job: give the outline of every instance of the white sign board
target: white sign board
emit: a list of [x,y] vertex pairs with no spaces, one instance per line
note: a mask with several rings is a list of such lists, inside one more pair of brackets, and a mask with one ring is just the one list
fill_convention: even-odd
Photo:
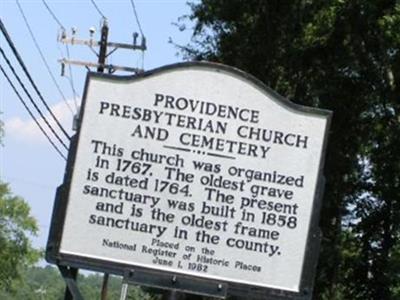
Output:
[[256,82],[228,69],[206,65],[190,65],[168,68],[137,78],[124,78],[113,76],[90,76],[87,83],[85,101],[60,248],[59,253],[201,277],[295,292],[299,292],[322,155],[329,114],[321,111],[317,113],[302,109],[281,99]]

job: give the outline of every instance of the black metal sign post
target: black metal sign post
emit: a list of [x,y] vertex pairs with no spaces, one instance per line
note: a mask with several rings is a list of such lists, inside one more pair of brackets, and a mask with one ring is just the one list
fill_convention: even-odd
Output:
[[[47,257],[47,251],[51,251],[59,246],[59,242],[60,237],[58,232],[53,231],[52,229],[57,227],[58,222],[63,222],[63,216],[62,211],[65,211],[66,207],[66,197],[68,193],[66,185],[68,181],[69,172],[68,171],[71,165],[74,160],[75,151],[70,151],[69,154],[67,164],[67,171],[64,177],[64,183],[57,188],[53,210],[51,225],[47,247],[46,255]],[[71,266],[67,266],[59,264],[56,260],[54,263],[56,264],[66,284],[66,287],[64,295],[64,300],[84,300],[77,284],[77,279],[79,268]],[[76,135],[71,140],[70,149],[75,149],[76,145]]]
[[76,282],[78,269],[58,265],[58,267],[63,278],[67,285],[66,293],[64,299],[84,300],[81,294]]
[[[76,285],[76,269],[85,269],[122,276],[125,283],[171,290],[170,298],[177,292],[214,297],[224,299],[230,295],[254,299],[282,299],[311,300],[320,242],[319,217],[324,184],[323,169],[331,112],[295,105],[273,92],[252,76],[227,66],[208,63],[185,63],[164,67],[135,76],[122,77],[105,74],[89,73],[85,88],[78,132],[72,141],[64,181],[57,191],[45,259],[58,266],[74,299],[83,299]],[[218,147],[206,149],[194,148],[202,136],[192,134],[196,115],[184,116],[182,112],[188,105],[188,98],[181,97],[177,106],[182,119],[191,122],[178,121],[176,128],[170,124],[173,117],[160,121],[162,114],[171,115],[173,96],[177,91],[189,98],[190,93],[205,95],[210,91],[220,102],[216,104],[208,101],[193,103],[192,110],[201,109],[203,119],[219,110],[218,118],[226,120],[218,126],[222,132],[230,125],[239,135],[238,141],[234,141],[235,133],[219,135]],[[166,164],[183,166],[184,156],[186,160],[185,171],[192,167],[192,161],[214,161],[216,174],[200,173],[195,175],[202,180],[196,184],[194,174],[176,171],[177,182],[170,186],[175,171]],[[268,118],[277,121],[277,130],[269,148],[264,144],[244,144],[251,125],[253,136],[260,129],[274,126]],[[158,135],[153,132],[154,140],[137,139],[132,137],[139,131],[132,126],[142,126],[141,122],[133,123],[132,119],[141,117],[149,124],[151,109],[158,123]],[[124,189],[112,190],[116,173],[125,175],[130,191],[139,195],[136,203],[123,206],[122,200],[115,200],[116,195],[123,195]],[[224,204],[225,212],[214,218],[207,210],[210,201],[216,199]],[[246,227],[265,234],[264,240],[250,236],[247,244],[258,246],[252,250],[244,249]],[[162,160],[149,166],[138,160],[162,152]],[[100,178],[106,178],[101,187],[109,194],[93,197],[99,192],[97,188],[90,191],[92,185],[100,184]],[[203,136],[203,147],[211,147],[215,132]],[[180,199],[181,211],[166,205],[168,199],[171,203],[175,199]],[[297,119],[281,121],[276,117],[282,110],[282,115],[294,115]],[[105,217],[96,215],[107,203],[110,209]],[[164,174],[169,180],[160,191],[160,177]],[[229,171],[229,181],[219,174],[222,167]],[[294,188],[277,192],[272,187],[281,185]],[[246,174],[245,180],[230,184],[239,174]],[[126,168],[136,176],[130,182],[124,172]],[[127,97],[139,102],[115,103]],[[262,116],[266,97],[270,103]],[[301,159],[289,158],[293,150]],[[153,108],[146,99],[149,95],[153,97]],[[139,194],[142,190],[146,194],[147,204]],[[162,111],[158,105],[164,100],[166,109]],[[131,160],[122,161],[127,151]],[[225,189],[238,193],[234,195],[226,194]],[[218,192],[216,186],[224,186],[225,190]],[[204,207],[200,212],[196,212],[196,205]],[[290,285],[283,279],[292,276]],[[229,118],[243,118],[235,123]],[[107,85],[116,84],[109,92]],[[285,134],[285,126],[292,130]],[[274,164],[277,169],[268,171]],[[115,142],[101,141],[109,138]],[[208,190],[208,195],[198,196]],[[277,200],[279,195],[287,200]],[[132,81],[135,90],[129,88]],[[269,189],[275,191],[264,195]],[[94,167],[99,171],[94,176]],[[285,167],[286,160],[292,162]],[[197,230],[198,226],[208,230]],[[288,171],[283,175],[281,168]],[[165,206],[160,206],[162,198]]]

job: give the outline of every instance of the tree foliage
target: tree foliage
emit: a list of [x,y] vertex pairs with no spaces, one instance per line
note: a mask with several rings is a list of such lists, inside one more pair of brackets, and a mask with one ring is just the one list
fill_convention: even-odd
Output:
[[[19,287],[12,293],[0,290],[0,299],[14,300],[18,300],[22,299],[27,300],[60,300],[64,299],[65,288],[65,284],[58,270],[54,267],[50,266],[44,267],[29,267],[24,270]],[[102,275],[95,273],[96,274],[83,275],[79,275],[77,281],[81,292],[84,299],[91,300],[95,300],[100,298],[100,294],[102,282]],[[121,278],[110,276],[107,295],[109,300],[116,299],[120,299],[121,286],[122,282]],[[156,300],[156,297],[144,292],[140,289],[136,287],[129,287],[128,300]]]
[[15,284],[19,284],[15,280],[20,279],[22,270],[28,265],[32,264],[38,260],[39,256],[39,252],[33,249],[30,242],[30,235],[36,234],[38,229],[35,219],[30,214],[30,209],[28,204],[21,198],[12,194],[7,184],[0,181],[0,290],[12,290]]
[[320,224],[323,234],[322,246],[315,288],[315,299],[398,299],[399,293],[400,178],[400,29],[400,2],[393,0],[298,0],[294,1],[278,0],[218,0],[203,0],[191,4],[191,13],[187,18],[194,23],[192,42],[187,46],[179,46],[186,59],[215,61],[237,67],[250,73],[278,92],[296,103],[329,109],[334,113],[331,127],[325,171],[327,179]]

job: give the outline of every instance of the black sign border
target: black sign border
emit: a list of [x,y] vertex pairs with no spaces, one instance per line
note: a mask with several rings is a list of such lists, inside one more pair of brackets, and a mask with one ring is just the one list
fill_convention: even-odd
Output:
[[[273,99],[296,111],[314,115],[326,117],[326,125],[318,173],[318,180],[313,201],[309,231],[307,237],[307,241],[300,283],[300,292],[295,292],[284,290],[254,286],[228,281],[220,281],[192,275],[183,275],[172,272],[107,261],[83,256],[67,255],[59,252],[69,195],[69,192],[79,140],[81,126],[79,124],[77,133],[71,140],[70,148],[63,183],[58,188],[56,193],[45,257],[47,262],[59,265],[90,270],[124,276],[126,281],[153,287],[182,290],[186,292],[224,298],[228,295],[234,295],[253,298],[290,299],[306,300],[312,297],[314,277],[318,260],[321,235],[319,227],[319,221],[320,211],[325,182],[323,174],[323,168],[325,160],[328,136],[332,115],[332,111],[298,105],[288,100],[275,92],[255,77],[236,68],[216,63],[206,62],[185,62],[165,66],[133,76],[119,76],[101,73],[88,72],[85,85],[79,120],[83,120],[89,83],[91,78],[99,78],[130,82],[143,79],[166,71],[182,69],[206,69],[221,72],[229,73],[245,80],[260,89]],[[138,274],[135,279],[133,274]]]

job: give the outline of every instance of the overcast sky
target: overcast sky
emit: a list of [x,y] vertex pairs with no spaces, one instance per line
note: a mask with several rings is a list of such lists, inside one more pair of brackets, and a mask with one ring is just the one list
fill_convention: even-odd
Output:
[[[2,75],[0,75],[1,119],[4,123],[6,133],[1,150],[0,164],[1,168],[1,180],[9,182],[13,193],[23,197],[30,205],[33,213],[40,225],[40,232],[38,237],[34,239],[34,246],[44,248],[46,244],[55,192],[58,185],[62,183],[66,163],[51,146],[30,117]],[[189,13],[189,8],[185,1],[151,0],[142,1],[136,0],[135,2],[142,29],[146,37],[148,48],[143,58],[140,52],[135,53],[127,50],[118,50],[110,59],[110,63],[135,67],[143,66],[146,70],[181,61],[181,57],[176,56],[177,50],[168,42],[170,37],[178,44],[189,43],[191,31],[180,32],[176,26],[172,25],[179,17]],[[0,16],[35,82],[54,113],[68,131],[72,134],[72,113],[54,85],[37,51],[15,0],[1,0],[0,5]],[[72,110],[76,110],[75,103],[80,104],[86,73],[85,67],[72,67],[73,83],[78,96],[75,100],[69,79],[61,76],[61,67],[57,60],[67,56],[66,46],[57,42],[57,36],[60,31],[60,27],[46,9],[41,0],[20,0],[19,2],[34,33],[36,39]],[[101,17],[90,0],[46,0],[49,5],[70,36],[72,26],[77,29],[76,38],[89,39],[89,27],[96,27],[95,37],[98,39]],[[98,7],[108,19],[110,30],[109,41],[127,43],[132,43],[132,33],[139,30],[135,20],[130,0],[112,0],[106,1],[96,0]],[[69,46],[70,58],[95,62],[98,57],[86,46]],[[4,39],[1,34],[0,44],[27,85],[29,85]],[[11,77],[15,81],[3,58],[0,58],[0,63]],[[34,97],[37,103],[41,102],[38,97]],[[65,74],[70,76],[66,67]],[[30,89],[32,96],[36,94]],[[23,98],[29,103],[28,98]],[[50,114],[46,113],[48,119]],[[23,91],[19,89],[23,96]]]

